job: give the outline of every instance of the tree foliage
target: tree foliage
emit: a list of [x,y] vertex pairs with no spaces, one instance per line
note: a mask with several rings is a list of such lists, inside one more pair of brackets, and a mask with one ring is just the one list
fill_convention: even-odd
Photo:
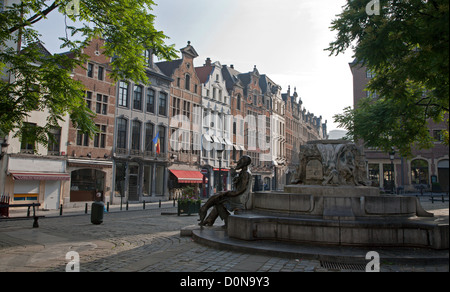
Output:
[[[127,79],[148,84],[148,79],[145,70],[144,50],[151,49],[155,55],[162,59],[171,60],[177,57],[175,47],[164,42],[169,38],[154,28],[155,16],[150,13],[155,3],[151,0],[83,0],[79,1],[63,0],[25,0],[4,9],[0,14],[0,134],[4,135],[17,130],[17,135],[28,142],[48,143],[52,128],[58,126],[58,122],[65,119],[68,115],[76,127],[91,135],[97,131],[93,119],[95,114],[87,108],[84,101],[85,89],[81,83],[71,78],[72,70],[78,66],[86,67],[87,56],[82,53],[82,49],[88,45],[90,40],[96,37],[105,38],[104,55],[113,57],[111,77],[115,80]],[[52,55],[42,49],[40,35],[33,27],[36,22],[46,21],[49,13],[61,13],[80,26],[66,26],[66,35],[59,36],[62,48],[72,52],[71,59],[65,54]],[[29,128],[23,126],[30,112],[48,110],[49,115],[46,126]],[[79,3],[79,7],[72,7],[74,3]],[[17,43],[22,45],[22,49],[18,49]]]
[[361,101],[355,109],[347,108],[344,113],[335,116],[335,120],[348,130],[353,139],[363,139],[367,146],[388,150],[395,147],[401,150],[404,155],[410,154],[411,147],[429,148],[433,139],[427,127],[429,119],[438,122],[447,121],[446,137],[448,142],[449,78],[449,0],[392,0],[380,1],[380,12],[369,15],[367,8],[371,9],[369,0],[349,0],[343,10],[332,23],[331,29],[337,32],[336,40],[329,45],[330,55],[337,55],[350,48],[354,50],[357,66],[364,66],[373,72],[374,76],[369,82],[367,90],[377,93],[380,98]]

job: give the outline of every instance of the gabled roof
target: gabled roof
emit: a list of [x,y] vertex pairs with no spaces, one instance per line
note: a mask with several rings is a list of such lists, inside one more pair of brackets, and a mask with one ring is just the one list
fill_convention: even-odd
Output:
[[193,58],[195,58],[199,56],[199,55],[193,47],[192,45],[191,47],[191,43],[192,42],[188,41],[188,46],[184,48],[181,49],[182,54],[185,54]]
[[195,68],[197,75],[200,80],[201,83],[203,84],[207,83],[212,72],[214,68],[214,66],[210,66],[206,65],[207,66],[197,67]]
[[179,68],[182,63],[182,59],[178,59],[178,60],[171,61],[167,61],[155,63],[162,72],[163,73],[167,76],[171,77],[176,69]]

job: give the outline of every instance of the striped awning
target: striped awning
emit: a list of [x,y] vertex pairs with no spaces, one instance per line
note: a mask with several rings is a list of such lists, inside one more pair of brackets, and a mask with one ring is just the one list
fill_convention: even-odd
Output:
[[[203,179],[204,177],[202,173],[198,171],[194,171],[176,170],[170,170],[170,172],[176,176],[178,180],[178,183],[190,183],[199,184],[203,183]],[[207,181],[207,179],[204,180]]]
[[70,179],[70,174],[64,173],[28,173],[22,172],[18,173],[18,172],[11,173],[11,174],[14,180],[28,180],[49,181],[69,181]]

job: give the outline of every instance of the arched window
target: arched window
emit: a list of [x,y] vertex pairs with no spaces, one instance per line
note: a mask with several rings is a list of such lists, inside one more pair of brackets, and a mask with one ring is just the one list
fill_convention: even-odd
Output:
[[420,159],[416,159],[411,162],[411,178],[412,184],[423,184],[428,185],[429,183],[429,171],[428,162],[425,160]]
[[185,88],[186,90],[190,90],[190,75],[186,74],[185,83]]

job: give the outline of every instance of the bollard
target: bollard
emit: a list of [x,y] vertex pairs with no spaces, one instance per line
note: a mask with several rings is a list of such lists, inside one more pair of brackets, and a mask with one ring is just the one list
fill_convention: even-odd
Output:
[[129,205],[128,200],[126,203],[126,209],[128,212]]
[[64,215],[63,214],[63,206],[61,203],[60,208],[60,216]]
[[173,201],[173,207],[175,207],[176,202],[174,198]]
[[88,203],[86,203],[85,206],[85,214],[89,213],[88,212]]
[[109,202],[107,202],[107,212],[109,212]]
[[143,210],[145,210],[145,201],[143,201]]
[[161,208],[161,200],[159,200],[159,208]]

